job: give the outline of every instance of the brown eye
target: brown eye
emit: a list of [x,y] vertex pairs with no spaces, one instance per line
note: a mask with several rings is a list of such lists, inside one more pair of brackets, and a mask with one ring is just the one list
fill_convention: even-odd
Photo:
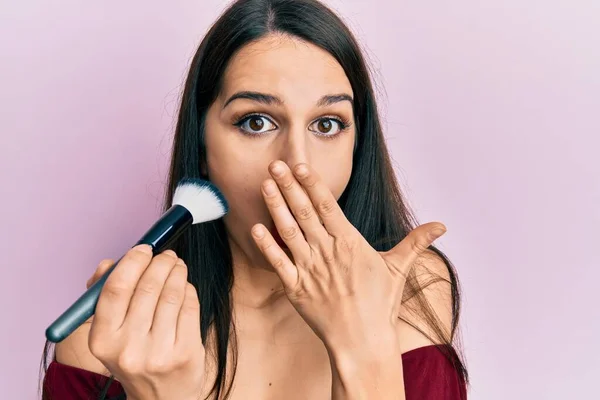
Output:
[[319,131],[323,133],[328,133],[332,128],[332,124],[330,120],[326,120],[324,119],[319,121],[318,126]]
[[277,127],[274,123],[270,121],[267,117],[259,115],[251,115],[244,118],[234,125],[238,126],[244,133],[253,135],[265,133],[272,130],[276,129]]
[[252,117],[249,121],[249,126],[252,130],[256,131],[260,131],[264,125],[264,123],[262,119],[258,117]]
[[325,136],[333,136],[337,134],[345,128],[340,120],[332,118],[322,118],[312,123],[309,127],[309,130],[314,132],[318,135]]

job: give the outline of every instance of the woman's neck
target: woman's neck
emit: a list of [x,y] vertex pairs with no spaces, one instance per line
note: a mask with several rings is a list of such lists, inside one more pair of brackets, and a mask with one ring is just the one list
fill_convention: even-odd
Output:
[[266,260],[261,260],[265,263],[253,263],[245,253],[231,240],[231,250],[232,254],[234,282],[231,293],[233,304],[255,309],[261,309],[270,308],[281,302],[289,302],[284,292],[282,283],[276,272],[269,266]]
[[285,346],[318,340],[314,333],[297,312],[285,294],[281,280],[266,260],[253,263],[249,261],[249,257],[237,246],[233,242],[231,246],[233,265],[234,282],[231,292],[233,307],[233,314],[239,339],[265,341],[272,345],[280,345]]

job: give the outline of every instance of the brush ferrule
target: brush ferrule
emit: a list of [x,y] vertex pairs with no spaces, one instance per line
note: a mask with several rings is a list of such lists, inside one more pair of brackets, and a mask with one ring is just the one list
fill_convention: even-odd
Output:
[[186,208],[180,205],[173,205],[142,237],[135,245],[146,244],[152,246],[153,254],[158,254],[170,246],[193,221],[193,216]]

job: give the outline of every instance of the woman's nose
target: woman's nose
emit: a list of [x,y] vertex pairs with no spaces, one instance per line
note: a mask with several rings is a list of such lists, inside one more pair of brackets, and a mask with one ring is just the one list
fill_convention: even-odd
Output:
[[310,153],[309,149],[310,141],[308,137],[309,132],[303,128],[291,128],[284,135],[284,142],[281,150],[280,159],[286,163],[291,168],[300,163],[310,163],[309,155]]

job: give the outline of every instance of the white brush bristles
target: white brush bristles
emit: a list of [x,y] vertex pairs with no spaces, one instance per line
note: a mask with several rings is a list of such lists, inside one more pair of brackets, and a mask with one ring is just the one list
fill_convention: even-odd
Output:
[[192,215],[194,224],[211,221],[220,218],[226,214],[228,210],[228,205],[220,191],[213,185],[210,182],[198,179],[184,179],[178,185],[174,193],[173,199],[173,203],[185,207]]

